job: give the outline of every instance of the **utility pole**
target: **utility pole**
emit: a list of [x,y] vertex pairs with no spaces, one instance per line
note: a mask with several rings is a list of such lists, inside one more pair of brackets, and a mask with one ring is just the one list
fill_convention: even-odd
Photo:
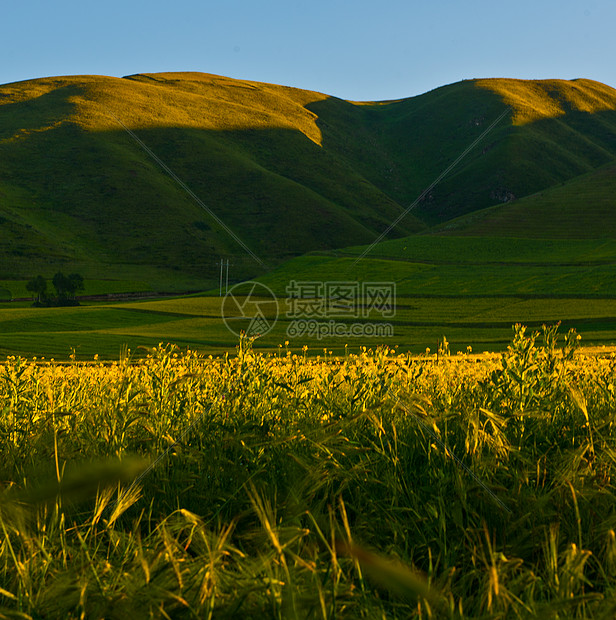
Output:
[[220,264],[220,285],[219,290],[220,288],[219,295],[222,296],[222,292],[223,272],[223,260],[221,257]]
[[221,258],[220,261],[219,289],[219,295],[222,296],[223,292],[223,284],[224,286],[225,294],[227,294],[229,289],[229,269],[230,263],[229,259],[225,259]]

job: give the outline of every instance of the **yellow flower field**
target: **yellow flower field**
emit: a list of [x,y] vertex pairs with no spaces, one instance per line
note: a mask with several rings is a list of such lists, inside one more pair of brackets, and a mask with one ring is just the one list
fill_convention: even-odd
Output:
[[560,336],[555,325],[535,334],[515,325],[512,343],[503,355],[450,354],[443,339],[439,351],[412,358],[387,347],[336,357],[325,350],[317,358],[280,346],[277,354],[259,354],[242,338],[235,356],[211,357],[163,344],[139,358],[127,353],[114,363],[8,358],[0,367],[0,433],[3,447],[0,468],[0,617],[410,618],[534,617],[566,618],[611,615],[616,608],[615,419],[616,355],[581,355],[575,331]]

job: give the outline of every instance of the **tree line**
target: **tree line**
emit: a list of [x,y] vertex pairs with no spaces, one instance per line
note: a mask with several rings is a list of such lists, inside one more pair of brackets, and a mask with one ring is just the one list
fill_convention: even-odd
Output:
[[33,294],[33,306],[39,307],[60,306],[69,306],[80,305],[76,298],[76,293],[84,290],[84,279],[79,273],[73,273],[67,276],[61,272],[57,272],[52,279],[52,284],[55,291],[55,295],[48,292],[48,285],[47,281],[43,276],[39,275],[29,281],[26,285],[26,289]]

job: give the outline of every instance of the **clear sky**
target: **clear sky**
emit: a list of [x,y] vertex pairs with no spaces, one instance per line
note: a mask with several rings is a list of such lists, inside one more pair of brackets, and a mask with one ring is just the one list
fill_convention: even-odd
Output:
[[120,76],[143,72],[198,71],[309,89],[351,100],[383,100],[412,96],[463,79],[479,77],[546,78],[591,78],[616,87],[616,0],[202,0],[4,0],[1,11],[0,84],[45,76],[85,74]]

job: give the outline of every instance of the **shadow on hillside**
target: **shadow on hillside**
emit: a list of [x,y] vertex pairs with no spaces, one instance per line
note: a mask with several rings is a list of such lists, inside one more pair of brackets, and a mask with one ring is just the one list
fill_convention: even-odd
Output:
[[[6,176],[36,199],[26,204],[14,204],[28,214],[28,226],[42,234],[62,254],[69,250],[77,261],[153,266],[216,280],[220,256],[237,256],[236,277],[251,277],[263,270],[245,248],[271,266],[286,258],[307,252],[371,243],[408,206],[485,130],[504,108],[498,95],[486,91],[480,96],[463,82],[407,100],[377,104],[354,104],[331,97],[307,104],[323,136],[320,147],[299,131],[279,128],[216,131],[179,127],[136,129],[137,138],[203,202],[201,206],[119,125],[117,131],[88,132],[68,122],[1,146]],[[554,185],[616,157],[616,112],[579,113],[518,128],[503,120],[400,224],[391,236],[410,234],[425,229],[415,214],[433,223]],[[79,86],[66,86],[26,102],[9,104],[4,132],[48,127],[75,110],[69,98],[80,92]],[[225,223],[222,227],[208,211]]]
[[75,104],[70,101],[71,97],[82,94],[83,90],[79,85],[66,85],[24,101],[17,102],[0,105],[0,111],[2,115],[2,122],[0,126],[0,140],[6,139],[26,133],[48,129],[72,115],[76,110]]
[[[120,126],[117,131],[88,132],[75,125],[64,124],[47,131],[30,133],[16,148],[6,151],[5,161],[12,177],[38,199],[35,207],[29,206],[30,225],[60,249],[71,248],[77,260],[153,265],[216,278],[219,256],[235,256],[236,272],[248,277],[263,271],[237,239],[271,267],[282,260],[303,253],[371,242],[399,214],[399,206],[354,169],[354,164],[318,146],[299,131],[280,129],[229,131],[210,131],[187,128],[153,128],[136,130],[139,140],[201,200],[201,205],[155,161],[134,138]],[[73,89],[59,89],[52,104],[62,111],[71,104],[61,99],[75,94]],[[420,230],[421,224],[413,220],[395,231],[398,236]],[[21,122],[29,123],[27,114],[21,114]],[[209,210],[225,224],[221,227]]]
[[[333,98],[311,103],[306,107],[318,115],[317,123],[323,135],[323,146],[357,162],[357,167],[366,177],[405,208],[411,205],[490,125],[506,107],[499,94],[477,89],[471,80],[443,87],[417,97],[397,101],[359,105]],[[504,119],[479,143],[462,160],[414,209],[413,213],[432,226],[467,213],[529,195],[583,174],[616,158],[616,111],[587,112],[571,111],[564,117],[544,119],[525,126],[512,126],[509,118]],[[361,133],[362,140],[348,139],[354,133]],[[361,145],[372,145],[369,153]],[[351,111],[356,121],[350,125]]]

